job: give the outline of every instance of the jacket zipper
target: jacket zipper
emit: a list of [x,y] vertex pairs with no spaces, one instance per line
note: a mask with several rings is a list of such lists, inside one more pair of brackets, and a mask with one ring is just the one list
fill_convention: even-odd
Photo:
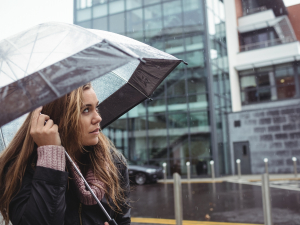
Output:
[[81,215],[82,209],[82,203],[80,203],[79,206],[79,211],[78,209],[79,215],[80,225],[82,225],[82,219]]

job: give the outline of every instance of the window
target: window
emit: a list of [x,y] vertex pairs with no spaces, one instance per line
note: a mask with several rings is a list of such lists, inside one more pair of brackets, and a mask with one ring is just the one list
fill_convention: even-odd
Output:
[[273,27],[267,27],[269,28],[262,29],[240,34],[241,41],[242,45],[240,51],[246,51],[263,48],[276,45],[281,43],[281,41],[277,40],[279,38]]
[[241,92],[242,104],[247,104],[259,102],[270,101],[291,98],[295,97],[296,91],[295,78],[294,65],[291,63],[287,63],[274,66],[258,68],[253,70],[239,71]]
[[262,4],[264,3],[257,0],[242,0],[243,14],[244,16],[247,15],[255,13],[260,11],[260,7],[262,11],[263,7]]

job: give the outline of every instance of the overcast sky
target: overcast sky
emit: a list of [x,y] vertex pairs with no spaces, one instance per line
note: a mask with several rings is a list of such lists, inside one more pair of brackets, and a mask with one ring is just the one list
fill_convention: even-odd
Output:
[[285,4],[286,7],[287,5],[287,7],[292,5],[299,4],[300,2],[300,0],[283,0]]
[[73,0],[0,0],[0,40],[10,36],[14,34],[38,24],[46,22],[54,21],[70,23],[73,23]]
[[[46,22],[55,21],[70,23],[73,23],[73,0],[0,0],[0,40],[14,34],[38,24]],[[284,0],[285,5],[288,6],[300,3],[300,0]]]

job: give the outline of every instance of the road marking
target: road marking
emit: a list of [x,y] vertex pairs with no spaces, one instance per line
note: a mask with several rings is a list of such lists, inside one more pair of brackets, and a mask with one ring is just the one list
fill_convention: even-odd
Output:
[[[300,180],[300,178],[271,178],[268,180],[273,181],[288,181],[293,180],[291,181],[296,180]],[[260,181],[261,183],[261,179],[250,179],[247,181],[252,182],[259,182]]]
[[[192,181],[194,180],[189,181],[181,180],[181,183],[186,183],[184,184],[189,183],[221,183],[225,181],[222,180],[218,180],[212,181],[214,180],[208,181]],[[158,181],[158,183],[167,184],[172,184],[175,182],[171,181],[165,181],[167,182],[162,181]]]
[[[275,188],[287,190],[300,191],[300,188],[296,187],[294,187],[279,185],[269,184],[270,187]],[[258,183],[246,181],[236,181],[230,180],[232,181],[226,181],[232,183],[243,184],[257,186],[261,186],[261,183]]]
[[[132,223],[146,223],[157,224],[176,225],[176,220],[172,219],[167,219],[149,218],[142,218],[132,217],[131,220]],[[183,225],[262,225],[264,224],[259,224],[241,223],[223,222],[204,221],[197,221],[183,220]]]

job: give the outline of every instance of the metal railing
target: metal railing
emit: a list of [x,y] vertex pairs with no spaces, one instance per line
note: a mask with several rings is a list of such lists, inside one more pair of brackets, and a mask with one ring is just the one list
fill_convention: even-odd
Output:
[[261,6],[261,7],[249,9],[244,10],[243,12],[243,16],[245,16],[253,14],[264,11],[268,10],[266,6]]
[[296,39],[292,37],[283,37],[285,38],[280,38],[266,41],[262,42],[261,42],[240,46],[240,52],[248,51],[258,49],[274,46],[288,43],[296,41]]

